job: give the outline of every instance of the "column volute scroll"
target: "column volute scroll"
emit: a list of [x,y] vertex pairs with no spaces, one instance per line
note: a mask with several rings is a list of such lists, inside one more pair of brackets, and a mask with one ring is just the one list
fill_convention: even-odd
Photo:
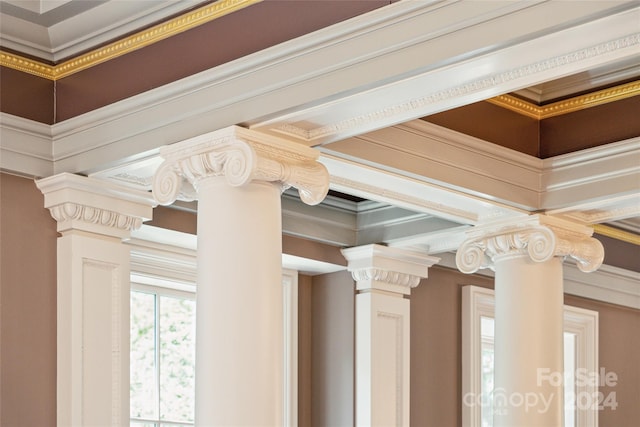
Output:
[[534,262],[544,262],[555,256],[573,258],[577,263],[578,268],[584,272],[592,272],[599,268],[604,258],[604,248],[598,240],[592,237],[593,231],[590,227],[557,218],[544,215],[534,215],[529,217],[497,223],[478,226],[467,233],[467,239],[459,248],[456,255],[456,264],[461,272],[471,274],[482,268],[494,268],[496,261],[509,256],[527,255]]
[[160,154],[165,160],[156,172],[153,183],[153,194],[161,205],[169,205],[179,198],[189,200],[195,199],[200,181],[207,178],[223,176],[229,185],[238,187],[245,185],[252,181],[261,181],[277,183],[284,189],[294,187],[298,189],[302,200],[309,205],[319,204],[327,194],[329,186],[328,172],[324,165],[316,161],[320,153],[311,148],[282,139],[236,126],[230,127],[162,148]]

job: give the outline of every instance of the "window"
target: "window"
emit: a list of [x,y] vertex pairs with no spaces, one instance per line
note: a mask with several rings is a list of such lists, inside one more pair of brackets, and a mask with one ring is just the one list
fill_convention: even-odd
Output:
[[[463,426],[488,427],[493,425],[492,397],[494,361],[493,357],[494,329],[494,294],[493,290],[473,286],[464,286],[463,291],[462,314],[462,392],[463,400],[462,404]],[[597,373],[597,334],[598,312],[569,306],[564,306],[564,361],[565,379],[564,383],[565,413],[564,427],[597,426],[597,405],[576,404],[576,398],[595,395],[598,387],[588,382],[575,382],[575,372]]]
[[159,427],[185,425],[193,425],[194,417],[194,373],[195,351],[195,296],[193,292],[180,291],[162,286],[151,286],[132,282],[131,299],[130,343],[130,402],[131,426],[150,427]]

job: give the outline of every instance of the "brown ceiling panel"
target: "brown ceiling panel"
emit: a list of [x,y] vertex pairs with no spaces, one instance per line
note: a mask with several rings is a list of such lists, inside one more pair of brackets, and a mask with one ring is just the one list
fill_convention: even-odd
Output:
[[208,69],[361,14],[388,4],[388,0],[381,1],[377,0],[364,1],[356,0],[331,1],[323,0],[297,0],[293,1],[267,0],[172,37],[59,80],[57,84],[57,121],[61,121]]
[[640,246],[598,234],[594,234],[594,237],[602,243],[604,247],[605,258],[603,263],[609,265],[637,272],[640,272]]
[[47,124],[52,124],[54,121],[54,82],[50,80],[5,67],[0,67],[0,111]]
[[540,134],[541,142],[540,157],[545,158],[568,153],[630,138],[640,136],[640,95],[625,99],[542,120],[540,124]]
[[480,102],[424,117],[423,120],[478,138],[537,157],[539,149],[539,129],[537,120],[486,102]]

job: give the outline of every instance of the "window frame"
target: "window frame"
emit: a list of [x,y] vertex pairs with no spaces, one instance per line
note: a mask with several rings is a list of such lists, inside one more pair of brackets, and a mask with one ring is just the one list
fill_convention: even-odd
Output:
[[[481,393],[481,351],[482,347],[481,328],[481,317],[488,317],[495,318],[495,301],[494,290],[472,285],[467,285],[462,287],[462,396],[469,395],[476,396]],[[576,335],[576,369],[584,369],[590,373],[598,372],[598,312],[577,307],[564,305],[564,332],[569,332]],[[481,405],[465,405],[461,398],[462,408],[462,425],[466,427],[481,427]],[[575,419],[577,427],[598,427],[598,411],[597,406],[590,408],[576,409]],[[576,397],[582,393],[589,393],[592,397],[597,391],[597,385],[589,384],[576,386]]]

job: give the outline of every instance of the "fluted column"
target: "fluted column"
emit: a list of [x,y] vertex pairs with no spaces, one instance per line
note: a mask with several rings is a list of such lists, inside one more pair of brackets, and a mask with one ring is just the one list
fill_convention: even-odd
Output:
[[57,229],[61,234],[57,243],[57,423],[58,427],[83,426],[129,426],[129,317],[130,295],[129,247],[121,242],[141,225],[143,220],[151,218],[153,201],[148,194],[100,180],[64,173],[37,181],[37,185],[44,195],[46,207],[57,222]]
[[198,278],[196,298],[196,399],[195,422],[197,426],[282,426],[283,406],[283,356],[281,242],[281,215],[280,198],[282,190],[290,186],[298,188],[302,200],[309,204],[316,204],[323,200],[328,190],[329,181],[327,169],[316,161],[318,153],[307,147],[238,127],[232,127],[163,148],[160,155],[165,159],[154,177],[153,194],[161,204],[171,204],[177,197],[198,199]]
[[544,215],[536,215],[523,219],[476,227],[468,233],[468,238],[457,251],[456,261],[459,269],[465,273],[472,273],[481,268],[495,269],[495,315],[494,426],[561,426],[563,422],[563,388],[556,375],[563,375],[563,280],[562,265],[564,256],[575,259],[580,270],[587,272],[595,271],[602,263],[604,251],[599,241],[591,237],[593,230],[588,227]]
[[440,260],[423,254],[379,245],[368,245],[341,250],[356,283],[356,390],[356,426],[409,426],[410,382],[410,302],[408,297],[412,288],[416,287],[422,278],[427,278],[428,268]]

